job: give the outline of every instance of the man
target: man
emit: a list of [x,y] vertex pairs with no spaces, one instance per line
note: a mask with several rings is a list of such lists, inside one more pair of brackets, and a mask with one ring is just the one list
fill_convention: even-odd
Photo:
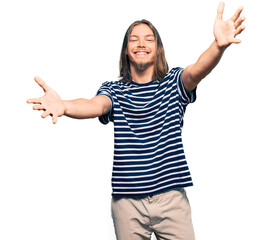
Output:
[[135,22],[128,28],[123,43],[120,61],[120,80],[103,83],[96,96],[90,100],[86,99],[78,99],[70,101],[62,101],[58,94],[49,87],[39,77],[35,77],[36,82],[45,90],[45,96],[35,99],[29,99],[27,103],[36,103],[33,108],[37,110],[44,110],[42,117],[52,116],[53,123],[57,123],[57,118],[63,115],[75,118],[91,118],[98,117],[101,122],[106,124],[110,121],[114,121],[114,159],[112,179],[112,214],[117,240],[124,240],[149,239],[153,231],[158,240],[163,239],[171,240],[175,239],[190,240],[195,238],[191,218],[190,206],[184,188],[192,185],[192,181],[185,157],[182,143],[181,134],[184,113],[188,104],[194,102],[196,98],[196,88],[199,82],[216,66],[227,47],[234,43],[241,43],[235,37],[243,31],[245,27],[241,25],[245,18],[240,16],[243,8],[239,8],[229,20],[223,22],[222,17],[225,3],[221,2],[218,7],[214,28],[215,39],[211,45],[199,58],[197,62],[185,68],[174,68],[169,71],[160,37],[155,27],[149,22],[145,20]]

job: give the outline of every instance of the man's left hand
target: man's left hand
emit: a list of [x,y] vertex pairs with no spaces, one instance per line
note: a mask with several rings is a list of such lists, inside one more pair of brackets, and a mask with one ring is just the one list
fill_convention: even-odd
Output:
[[239,43],[242,41],[239,39],[234,38],[239,34],[245,29],[245,25],[241,25],[245,19],[246,18],[244,16],[240,16],[243,9],[243,7],[240,7],[230,19],[223,21],[222,14],[223,16],[224,6],[224,2],[220,2],[217,10],[217,14],[216,19],[214,25],[214,33],[215,39],[217,43],[220,48],[226,48],[233,43]]

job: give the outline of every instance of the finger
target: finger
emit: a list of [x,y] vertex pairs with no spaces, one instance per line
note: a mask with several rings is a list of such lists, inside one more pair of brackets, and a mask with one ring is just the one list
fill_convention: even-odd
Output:
[[245,26],[244,25],[240,26],[237,30],[236,28],[235,35],[235,36],[241,33],[245,28]]
[[52,118],[53,124],[56,124],[57,122],[57,118],[58,118],[57,114],[53,114]]
[[239,17],[243,9],[243,7],[239,7],[237,11],[235,13],[231,18],[231,20],[235,22]]
[[224,6],[225,6],[224,2],[220,2],[217,9],[217,17],[218,19],[222,19],[223,12],[224,10]]
[[231,42],[232,43],[238,44],[242,42],[241,41],[240,39],[233,38]]
[[50,115],[50,112],[49,111],[45,111],[41,116],[43,118],[45,118]]
[[243,17],[241,17],[236,21],[234,27],[235,25],[235,29],[236,29],[242,24],[245,19],[244,15]]
[[45,83],[40,77],[36,76],[35,78],[34,76],[34,80],[42,87],[45,92],[46,92],[50,89],[49,88]]
[[41,103],[41,98],[32,98],[34,99],[29,99],[28,98],[27,103],[32,103],[37,104]]
[[46,110],[44,106],[42,105],[34,105],[33,108],[33,110]]

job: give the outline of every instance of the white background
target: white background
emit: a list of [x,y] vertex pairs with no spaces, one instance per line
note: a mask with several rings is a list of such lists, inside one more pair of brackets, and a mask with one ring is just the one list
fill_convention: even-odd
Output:
[[[184,67],[194,62],[213,40],[213,24],[218,4],[217,0],[127,1],[55,1],[6,1],[0,0],[0,75],[1,87],[0,102],[1,106],[0,197],[0,240],[56,240],[115,239],[110,211],[113,144],[113,124],[103,126],[97,119],[77,120],[61,117],[54,126],[50,118],[40,119],[41,112],[35,112],[25,100],[43,95],[43,91],[34,81],[35,74],[42,78],[65,99],[92,98],[103,82],[117,80],[120,49],[126,29],[133,21],[145,18],[155,25],[162,38],[170,68],[179,66]],[[271,188],[271,100],[271,23],[268,1],[226,0],[224,19],[229,18],[241,4],[244,8],[246,30],[239,37],[243,43],[229,47],[214,71],[199,84],[197,101],[189,106],[186,113],[183,138],[187,157],[195,186],[187,189],[192,209],[196,238],[200,240],[272,239],[271,228],[272,203]]]

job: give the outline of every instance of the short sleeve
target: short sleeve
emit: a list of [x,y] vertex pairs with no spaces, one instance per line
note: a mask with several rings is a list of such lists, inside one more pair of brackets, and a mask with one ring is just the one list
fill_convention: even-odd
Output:
[[189,92],[185,89],[182,79],[182,73],[184,70],[184,68],[178,68],[177,73],[176,72],[175,76],[177,80],[177,86],[179,94],[181,101],[184,105],[195,102],[196,98],[196,88],[193,90]]
[[96,96],[100,95],[104,95],[108,97],[111,101],[111,108],[109,112],[105,114],[98,117],[100,122],[103,124],[108,124],[111,120],[113,123],[113,108],[114,104],[112,94],[111,82],[104,82],[97,92]]

